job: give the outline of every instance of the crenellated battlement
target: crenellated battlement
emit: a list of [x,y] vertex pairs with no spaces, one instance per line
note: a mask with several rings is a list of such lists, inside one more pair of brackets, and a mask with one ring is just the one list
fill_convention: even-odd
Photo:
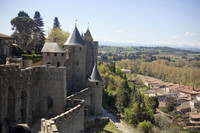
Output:
[[65,71],[65,69],[67,68],[63,67],[47,66],[43,65],[40,66],[28,67],[24,69],[20,69],[18,65],[12,64],[8,64],[10,65],[0,65],[0,77],[9,76],[11,76],[19,74],[21,76],[19,77],[26,76],[30,76],[34,73],[43,72],[47,73],[45,72],[52,74],[50,73],[59,72]]

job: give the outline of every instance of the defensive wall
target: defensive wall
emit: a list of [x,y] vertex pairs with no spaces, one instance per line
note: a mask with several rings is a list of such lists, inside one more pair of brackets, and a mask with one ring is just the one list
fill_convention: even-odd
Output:
[[89,115],[90,114],[90,110],[92,101],[92,88],[86,88],[76,93],[71,95],[66,98],[66,108],[70,108],[71,107],[75,104],[76,100],[74,99],[81,99],[85,101],[85,108],[87,111],[86,115]]
[[62,114],[48,120],[44,119],[41,120],[41,133],[75,133],[83,133],[84,131],[84,100],[80,100],[76,99],[75,101],[77,101],[74,103],[80,103],[78,104],[69,110],[63,113]]
[[6,126],[12,123],[14,124],[23,123],[27,123],[31,127],[36,121],[42,117],[54,117],[59,114],[65,111],[64,110],[66,99],[66,71],[65,67],[47,67],[45,66],[29,67],[25,69],[21,69],[15,65],[0,65],[0,124],[2,132],[6,132]]

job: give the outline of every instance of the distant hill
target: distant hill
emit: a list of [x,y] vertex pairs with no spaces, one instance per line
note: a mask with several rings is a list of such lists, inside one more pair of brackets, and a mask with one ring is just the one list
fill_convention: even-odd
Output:
[[166,47],[170,48],[170,47],[172,48],[184,50],[189,51],[200,52],[200,47],[192,47],[184,46],[180,47],[174,46],[162,45],[158,45],[154,44],[156,45],[150,44],[152,45],[139,43],[123,42],[116,42],[104,41],[100,41],[100,43],[98,44],[102,45],[111,46],[126,47],[133,47],[131,46],[135,47],[133,46],[138,47]]

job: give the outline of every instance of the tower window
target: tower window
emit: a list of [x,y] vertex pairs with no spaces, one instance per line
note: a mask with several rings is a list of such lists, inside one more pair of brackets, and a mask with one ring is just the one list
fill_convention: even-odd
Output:
[[81,48],[80,46],[80,50],[81,52]]
[[49,109],[53,108],[53,101],[51,97],[48,97],[47,100],[47,108]]
[[57,53],[54,53],[54,56],[57,56]]
[[60,62],[57,62],[57,67],[61,66],[60,65]]
[[96,82],[96,85],[98,85],[98,82]]
[[62,53],[62,56],[64,56],[64,53]]

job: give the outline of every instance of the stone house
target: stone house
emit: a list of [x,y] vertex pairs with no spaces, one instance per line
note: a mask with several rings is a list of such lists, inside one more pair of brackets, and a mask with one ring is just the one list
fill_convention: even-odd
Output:
[[60,66],[64,66],[65,64],[65,58],[66,54],[63,48],[62,48],[56,43],[45,43],[43,47],[41,52],[43,53],[43,59],[42,61],[44,65],[50,65],[59,67]]
[[196,125],[196,126],[200,126],[200,113],[198,113],[192,112],[194,113],[190,113],[189,116],[190,123]]
[[0,33],[0,64],[5,64],[6,57],[8,57],[12,56],[12,44],[14,40],[14,38],[10,36],[5,35]]
[[182,114],[184,114],[191,111],[190,104],[189,102],[185,102],[183,103],[177,107],[176,106],[176,111]]

